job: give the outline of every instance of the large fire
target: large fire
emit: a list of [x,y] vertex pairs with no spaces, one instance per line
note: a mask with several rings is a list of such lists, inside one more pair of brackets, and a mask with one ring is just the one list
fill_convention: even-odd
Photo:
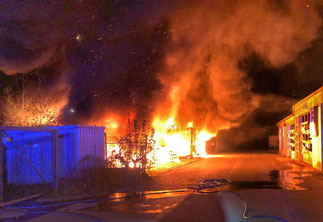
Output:
[[[156,117],[151,124],[154,130],[152,141],[154,141],[154,148],[147,154],[147,158],[155,164],[171,162],[179,162],[181,158],[185,158],[208,157],[205,146],[206,146],[206,142],[216,135],[208,132],[207,130],[203,130],[197,131],[194,126],[193,122],[189,122],[185,125],[180,125],[175,122],[175,118],[171,117],[164,121],[163,121]],[[107,146],[107,153],[108,157],[122,155],[121,153],[120,144],[110,141]],[[123,124],[120,124],[115,121],[110,120],[106,122],[108,129],[116,130]],[[121,167],[125,165],[118,158],[113,160],[116,167]],[[140,163],[136,163],[133,161],[127,166],[132,167],[140,167]],[[137,156],[133,155],[132,159],[135,160]]]
[[165,123],[157,118],[153,122],[153,126],[156,130],[154,139],[155,139],[157,146],[157,155],[156,162],[164,162],[173,161],[181,157],[206,157],[207,155],[205,148],[205,142],[216,135],[210,133],[205,130],[198,132],[196,130],[193,126],[193,122],[188,122],[186,126],[181,126],[175,123],[174,118],[169,118]]

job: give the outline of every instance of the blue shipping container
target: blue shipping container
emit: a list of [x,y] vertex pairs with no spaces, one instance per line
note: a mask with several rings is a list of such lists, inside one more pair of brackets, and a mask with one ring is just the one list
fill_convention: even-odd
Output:
[[53,178],[52,155],[52,137],[50,132],[41,132],[19,131],[6,131],[11,140],[11,141],[3,139],[3,143],[5,147],[6,152],[7,172],[7,177],[8,183],[21,184],[31,184],[42,183],[44,182],[38,174],[30,165],[24,158],[23,155],[31,161],[35,167],[41,174],[47,182],[51,182]]
[[88,126],[70,125],[72,126],[67,126],[49,127],[49,129],[54,129],[58,130],[59,138],[59,177],[66,177],[70,175],[74,169],[81,167],[90,167],[90,161],[84,161],[84,157],[85,158],[90,156],[91,157],[103,161],[105,158],[105,127],[93,126]]
[[[33,164],[49,184],[53,179],[53,159],[52,152],[54,147],[52,134],[49,132],[42,132],[28,131],[27,127],[22,130],[17,131],[7,130],[6,133],[8,134],[12,141],[3,140],[6,151],[8,183],[19,184],[32,184],[43,183],[43,180],[21,155],[17,148],[17,145],[24,154]],[[85,126],[72,125],[68,126],[63,126],[40,128],[41,129],[48,129],[57,130],[58,134],[57,148],[58,148],[58,161],[59,178],[67,177],[71,175],[75,169],[93,166],[94,162],[98,163],[104,161],[105,157],[105,134],[104,136],[105,127],[93,126]]]

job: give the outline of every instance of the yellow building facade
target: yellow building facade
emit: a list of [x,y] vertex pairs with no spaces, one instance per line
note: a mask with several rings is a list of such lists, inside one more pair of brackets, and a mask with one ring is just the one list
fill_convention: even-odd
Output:
[[294,113],[277,123],[279,140],[279,152],[281,155],[289,157],[297,161],[304,162],[311,165],[316,169],[322,171],[323,168],[322,163],[323,152],[322,148],[323,140],[323,127],[322,123],[323,115],[323,86],[297,103],[292,108],[293,112]]

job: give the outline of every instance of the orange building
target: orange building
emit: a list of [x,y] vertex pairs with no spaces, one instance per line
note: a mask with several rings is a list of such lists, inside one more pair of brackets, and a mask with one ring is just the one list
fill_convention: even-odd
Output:
[[298,161],[307,163],[311,165],[316,169],[323,171],[322,163],[323,151],[322,149],[323,139],[322,135],[323,131],[322,118],[323,120],[323,86],[297,103],[292,108],[294,113],[277,123],[279,140],[279,153]]

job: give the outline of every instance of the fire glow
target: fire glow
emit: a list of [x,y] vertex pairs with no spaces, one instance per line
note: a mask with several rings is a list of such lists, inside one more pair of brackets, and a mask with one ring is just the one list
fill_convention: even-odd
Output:
[[[311,56],[311,51],[321,36],[322,18],[316,7],[318,1],[244,1],[206,0],[202,1],[139,1],[111,1],[112,13],[106,14],[106,1],[79,1],[71,5],[74,10],[61,10],[63,5],[45,1],[41,4],[29,4],[22,8],[19,1],[10,1],[6,9],[15,8],[15,13],[2,13],[7,34],[1,39],[7,44],[0,44],[0,70],[11,77],[0,84],[1,88],[12,83],[14,91],[2,97],[7,101],[0,101],[0,119],[4,125],[35,126],[65,125],[76,124],[105,126],[108,139],[107,156],[115,156],[114,163],[119,167],[140,167],[140,161],[146,161],[142,154],[155,163],[178,161],[182,158],[207,157],[206,142],[222,130],[248,125],[247,130],[240,130],[236,137],[227,136],[228,140],[237,144],[267,136],[269,128],[259,125],[253,115],[263,110],[267,113],[281,113],[286,104],[291,103],[292,98],[270,86],[262,93],[261,85],[257,88],[257,82],[264,83],[258,74],[276,70],[289,72],[289,68],[302,67],[301,62],[316,61],[316,57],[303,59],[304,56]],[[149,138],[139,131],[139,140],[125,123],[126,119],[133,120],[151,119],[150,127],[155,129],[154,133],[149,132]],[[304,80],[301,75],[296,75],[295,84]],[[223,148],[227,149],[226,138],[222,138]],[[276,84],[276,78],[269,77],[270,83]],[[33,13],[42,10],[50,13]],[[123,152],[122,145],[130,150]],[[149,146],[149,152],[142,151]],[[308,69],[305,63],[304,72]],[[288,83],[282,79],[282,84]]]
[[[176,123],[173,117],[171,117],[164,122],[157,118],[156,117],[152,123],[152,127],[156,130],[154,132],[153,139],[155,143],[154,149],[151,152],[147,153],[147,158],[153,162],[153,166],[160,163],[161,164],[171,162],[180,162],[180,158],[197,158],[199,157],[204,158],[208,156],[206,150],[206,142],[217,135],[210,133],[206,130],[197,131],[194,127],[193,122],[188,122],[184,127]],[[112,142],[107,144],[107,156],[117,156],[121,154],[119,145]],[[117,158],[113,160],[116,167],[124,167],[121,161]],[[138,163],[130,162],[128,166],[131,168],[140,167]],[[107,127],[112,128],[110,122],[107,126]],[[137,159],[134,155],[132,159]],[[111,122],[116,123],[115,121],[111,121]]]
[[198,132],[196,130],[193,126],[193,122],[189,122],[185,127],[175,124],[174,118],[169,118],[165,123],[156,118],[153,123],[153,126],[156,130],[155,136],[154,138],[157,144],[157,148],[156,163],[162,163],[172,161],[179,161],[179,157],[187,157],[191,158],[196,157],[206,157],[207,155],[205,148],[205,142],[217,135],[209,133],[205,129]]

